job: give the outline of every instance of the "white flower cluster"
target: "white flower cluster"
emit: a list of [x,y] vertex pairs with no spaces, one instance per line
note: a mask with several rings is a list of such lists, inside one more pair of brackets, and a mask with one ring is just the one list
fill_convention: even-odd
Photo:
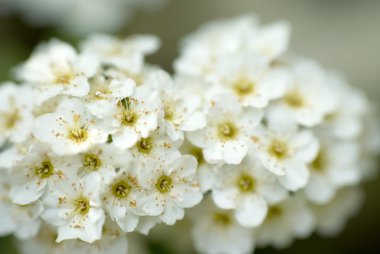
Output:
[[[337,74],[326,70],[312,60],[286,55],[289,33],[288,26],[283,22],[261,27],[253,16],[226,21],[211,23],[184,40],[180,56],[175,63],[175,76],[171,76],[158,67],[146,64],[144,57],[158,49],[159,39],[148,35],[131,36],[123,40],[104,35],[93,35],[82,43],[79,52],[64,42],[53,40],[38,47],[29,59],[17,69],[16,74],[20,84],[8,82],[0,86],[0,144],[4,145],[0,157],[0,235],[13,234],[23,241],[21,250],[26,253],[117,253],[128,248],[127,237],[132,231],[146,234],[158,223],[173,225],[184,217],[186,208],[198,207],[187,211],[192,222],[192,236],[197,252],[209,254],[250,254],[256,246],[286,247],[295,238],[307,237],[315,230],[326,235],[337,233],[361,203],[360,183],[374,174],[373,158],[380,150],[379,135],[371,105],[363,94],[349,85]],[[162,234],[173,241],[177,235]]]
[[23,17],[32,23],[38,26],[42,26],[51,25],[56,26],[67,33],[75,35],[81,35],[93,32],[114,32],[119,30],[128,23],[133,16],[135,11],[143,9],[148,11],[157,9],[164,5],[169,0],[4,0],[11,10],[21,13]]

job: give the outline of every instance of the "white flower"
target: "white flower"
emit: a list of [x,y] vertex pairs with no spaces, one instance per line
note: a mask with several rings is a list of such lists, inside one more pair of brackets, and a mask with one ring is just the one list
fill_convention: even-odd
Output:
[[330,136],[341,139],[350,139],[357,138],[363,131],[364,127],[363,117],[369,110],[370,106],[368,100],[363,93],[349,86],[343,78],[337,75],[331,75],[331,83],[332,87],[330,89],[336,90],[339,95],[339,104],[337,108],[326,116],[319,129],[324,132],[330,134]]
[[106,142],[108,134],[100,125],[94,117],[89,114],[83,104],[77,99],[65,99],[58,107],[54,113],[49,113],[41,116],[36,119],[33,131],[35,138],[43,142],[50,144],[53,151],[59,155],[65,155],[74,154],[88,150],[92,145]]
[[[59,243],[55,242],[57,234],[55,228],[45,223],[43,223],[37,235],[32,238],[22,241],[18,242],[18,251],[23,254],[62,254],[67,253],[66,251],[74,244],[75,240],[70,240]],[[72,253],[74,252],[69,252]]]
[[15,165],[24,158],[25,154],[27,154],[28,151],[30,147],[30,142],[29,141],[13,145],[13,146],[9,148],[5,147],[4,148],[0,148],[0,171],[3,170],[7,172],[10,172]]
[[103,34],[96,34],[98,35],[93,35],[83,42],[82,47],[82,52],[86,55],[95,56],[100,64],[104,64],[113,65],[123,70],[138,74],[142,69],[145,55],[154,53],[159,48],[159,40],[157,37],[149,35],[135,35],[122,40],[114,37]]
[[79,154],[80,160],[81,162],[78,168],[78,175],[83,176],[87,174],[96,173],[100,175],[104,181],[108,181],[112,176],[113,173],[130,159],[126,154],[124,150],[120,150],[111,144],[102,144],[93,146],[85,152]]
[[317,223],[317,231],[320,235],[327,236],[334,236],[342,231],[348,219],[352,217],[357,213],[363,202],[363,192],[359,188],[355,187],[348,188],[340,189],[336,195],[329,203],[322,206],[312,206],[313,212],[315,215]]
[[135,146],[131,147],[126,153],[130,154],[131,158],[142,161],[147,158],[160,159],[169,158],[174,158],[180,155],[178,148],[181,142],[173,142],[168,136],[162,126],[159,126],[156,130],[152,132],[149,136],[145,138],[141,138],[136,142]]
[[63,101],[67,99],[68,98],[66,95],[60,94],[62,95],[58,95],[45,101],[40,105],[36,106],[33,112],[35,118],[45,114],[55,112],[57,108],[61,103]]
[[208,89],[212,87],[212,82],[204,79],[204,77],[191,77],[179,75],[175,76],[174,81],[177,87],[181,92],[183,94],[187,96],[190,95],[194,95],[200,102],[200,107],[199,109],[203,112],[207,112],[208,108],[210,107],[209,103],[215,95],[214,89]]
[[[315,229],[324,236],[336,234],[357,209],[361,200],[358,185],[375,174],[377,167],[374,157],[380,154],[380,139],[378,123],[374,109],[365,95],[353,88],[336,73],[327,71],[311,60],[286,55],[290,27],[282,22],[260,26],[253,15],[224,21],[217,21],[202,28],[185,40],[174,66],[175,74],[171,75],[158,66],[145,63],[145,57],[157,50],[159,42],[155,36],[139,35],[122,39],[97,33],[84,41],[79,54],[68,44],[55,40],[41,46],[17,72],[22,84],[4,83],[0,88],[0,236],[11,234],[25,241],[20,248],[23,253],[60,254],[117,254],[124,252],[146,253],[146,248],[133,248],[141,240],[132,237],[138,232],[148,236],[154,226],[161,224],[147,241],[165,244],[176,253],[196,251],[206,254],[251,254],[257,246],[287,247],[295,238],[308,237]],[[80,7],[87,6],[87,13],[83,20],[95,15],[101,20],[107,12],[107,4],[121,12],[123,4],[156,0],[51,0],[46,4],[73,9],[64,17],[79,30],[80,24],[70,18],[79,14]],[[186,235],[191,228],[195,247],[191,247],[190,235]],[[168,228],[183,219],[173,232]],[[119,19],[115,13],[106,23]],[[185,236],[174,242],[173,235]],[[45,0],[10,0],[31,2]],[[191,220],[184,219],[185,211]]]
[[0,232],[0,236],[4,236],[13,233],[19,239],[24,240],[33,237],[38,231],[41,223],[40,216],[43,209],[43,204],[39,201],[35,202],[28,205],[17,205],[11,202],[9,195],[10,187],[9,180],[10,174],[0,171],[0,225],[1,223]]
[[234,209],[234,215],[239,224],[246,227],[256,227],[260,225],[266,217],[268,208],[266,199],[272,202],[279,202],[287,196],[287,192],[277,180],[275,176],[265,169],[255,157],[248,156],[240,165],[225,165],[217,169],[214,183],[212,189],[212,196],[213,200],[218,207],[225,209]]
[[194,206],[200,202],[203,196],[197,183],[194,181],[195,177],[197,163],[195,158],[191,156],[187,155],[175,158],[169,161],[162,161],[148,160],[142,163],[142,167],[138,170],[138,179],[143,191],[139,198],[138,208],[150,216],[159,216],[162,221],[168,225],[172,225],[178,220],[184,218],[184,208],[189,208]]
[[247,254],[252,253],[254,246],[254,239],[252,230],[242,226],[235,220],[231,211],[218,209],[209,204],[212,202],[204,202],[201,207],[197,208],[198,210],[193,212],[192,217],[194,223],[191,234],[195,248],[198,252],[208,254],[218,254],[222,253],[227,254]]
[[283,54],[287,48],[290,30],[287,24],[283,22],[274,23],[263,27],[259,27],[255,16],[245,16],[223,21],[215,21],[203,26],[196,32],[186,37],[182,43],[181,53],[180,57],[176,60],[174,65],[176,72],[183,75],[194,76],[198,77],[203,76],[207,77],[215,72],[215,67],[221,58],[229,55],[243,53],[256,53],[271,61]]
[[63,254],[67,253],[78,254],[107,254],[105,253],[117,254],[124,250],[126,251],[128,247],[128,241],[124,234],[119,230],[115,224],[107,220],[104,226],[102,239],[94,242],[92,244],[78,240],[67,240],[57,243],[56,240],[56,229],[53,227],[45,223],[42,227],[38,234],[34,237],[25,241],[20,241],[19,251],[24,254]]
[[48,148],[47,146],[41,145],[34,146],[20,162],[16,164],[12,171],[12,187],[10,191],[10,196],[13,202],[20,205],[25,205],[33,202],[40,198],[45,193],[46,189],[55,188],[55,184],[59,183],[60,181],[75,177],[80,164],[79,157],[74,156],[70,157],[62,157],[54,155]]
[[256,229],[255,234],[256,243],[260,247],[264,247],[270,245],[277,248],[284,248],[290,245],[295,238],[306,238],[311,234],[315,227],[315,220],[313,214],[307,206],[305,201],[299,196],[292,196],[287,199],[279,203],[272,204],[269,208],[267,217],[262,225]]
[[357,185],[361,179],[361,167],[358,160],[359,156],[360,148],[358,144],[354,142],[334,140],[327,136],[319,135],[319,138],[321,143],[317,157],[313,160],[309,167],[311,173],[309,181],[304,190],[306,197],[310,200],[318,204],[324,204],[330,201],[335,195],[338,189],[348,185]]
[[75,96],[80,97],[86,95],[89,91],[88,77],[94,74],[96,67],[91,59],[85,58],[77,55],[76,51],[69,44],[56,40],[51,40],[50,42],[39,47],[30,58],[18,71],[18,75],[25,83],[32,85],[35,90],[37,95],[35,99],[39,105],[46,100],[60,94]]
[[253,49],[257,52],[271,60],[275,61],[279,57],[284,54],[288,47],[290,39],[290,28],[287,22],[281,21],[283,22],[275,22],[264,26],[259,30],[257,34],[252,34],[248,40],[248,48]]
[[215,177],[217,169],[220,165],[216,165],[212,164],[206,162],[203,155],[202,149],[193,145],[189,142],[185,141],[180,148],[181,153],[184,155],[189,154],[187,155],[191,155],[196,158],[197,162],[198,162],[196,174],[196,178],[202,192],[205,193],[210,190],[211,190],[215,180]]
[[91,244],[87,243],[82,244],[84,248],[87,252],[78,250],[78,253],[105,254],[118,254],[121,252],[125,252],[128,248],[128,241],[125,235],[118,227],[115,223],[110,220],[106,220],[106,221],[103,227],[102,235],[101,239]]
[[199,77],[200,76],[206,76],[214,72],[216,62],[218,62],[218,58],[229,53],[238,52],[242,45],[247,42],[247,38],[250,34],[255,33],[256,25],[256,18],[253,16],[246,16],[226,21],[215,21],[205,25],[193,34],[187,36],[182,42],[181,54],[179,58],[175,60],[174,66],[176,73],[187,76]]
[[10,176],[7,172],[0,171],[0,221],[2,226],[0,229],[0,235],[1,237],[13,233],[17,227],[17,224],[12,221],[12,207],[11,202],[9,196],[9,192],[10,186],[6,179]]
[[182,140],[184,139],[184,132],[197,130],[206,126],[206,120],[201,98],[193,94],[191,94],[183,88],[183,84],[188,82],[184,78],[178,79],[173,83],[171,77],[166,73],[162,71],[158,71],[152,74],[150,78],[154,80],[153,86],[160,92],[160,97],[162,100],[164,111],[164,117],[163,124],[169,136],[173,141]]
[[32,110],[34,109],[33,92],[29,87],[18,86],[12,83],[5,83],[0,85],[0,146],[8,139],[14,143],[19,143],[24,141],[29,138],[32,130],[33,124],[33,119]]
[[278,114],[284,115],[283,117],[288,119],[287,121],[293,120],[303,126],[311,127],[321,123],[326,116],[334,111],[338,104],[338,94],[335,89],[331,89],[329,85],[331,82],[329,75],[316,63],[310,60],[301,59],[290,61],[290,69],[293,74],[293,81],[288,87],[282,100],[272,106],[268,112],[268,118],[276,118]]
[[102,118],[111,112],[112,112],[112,109],[118,100],[130,96],[133,92],[135,87],[135,83],[132,79],[120,77],[119,76],[109,72],[101,71],[103,72],[97,73],[93,78],[89,79],[90,89],[89,94],[83,98],[84,103],[90,112],[98,118]]
[[229,164],[239,164],[246,155],[247,153],[250,142],[250,137],[254,129],[261,120],[262,116],[262,111],[254,109],[244,109],[241,107],[236,99],[225,94],[219,94],[212,103],[212,105],[207,115],[207,126],[203,129],[188,133],[187,137],[195,145],[202,148],[204,156],[207,162],[212,163],[216,163],[225,162]]
[[151,87],[143,85],[136,88],[136,89],[132,95],[121,100],[114,107],[112,114],[109,115],[109,119],[104,119],[111,125],[113,142],[115,146],[121,149],[131,148],[141,138],[147,138],[151,132],[157,128],[158,124],[158,117],[162,109],[158,96],[157,92],[152,92]]
[[141,191],[136,172],[136,165],[130,162],[126,162],[118,171],[110,171],[109,173],[111,177],[107,184],[104,191],[102,200],[106,210],[112,220],[116,222],[119,227],[125,232],[131,232],[135,230],[139,221],[139,215],[145,215],[137,210],[138,202],[139,201],[138,196]]
[[236,97],[241,102],[243,106],[250,106],[258,108],[262,108],[267,106],[269,101],[275,99],[279,98],[285,93],[286,89],[290,82],[290,74],[285,69],[277,68],[273,68],[269,66],[269,62],[263,57],[259,55],[250,53],[246,53],[242,54],[234,54],[221,58],[216,67],[215,80],[217,85],[216,89],[227,92]]
[[51,224],[57,227],[58,232],[57,243],[67,239],[79,239],[91,243],[97,240],[101,239],[103,225],[105,220],[105,216],[101,206],[100,192],[102,188],[102,184],[101,177],[97,174],[90,174],[81,179],[70,179],[59,184],[47,194],[43,201],[45,206],[45,209],[42,215],[42,218]]
[[308,164],[313,161],[317,154],[318,150],[318,141],[309,130],[299,130],[294,126],[287,126],[271,123],[270,122],[268,128],[261,127],[256,129],[254,134],[252,136],[254,147],[260,160],[265,168],[277,175],[280,182],[289,190],[295,191],[305,186],[309,179],[309,174]]

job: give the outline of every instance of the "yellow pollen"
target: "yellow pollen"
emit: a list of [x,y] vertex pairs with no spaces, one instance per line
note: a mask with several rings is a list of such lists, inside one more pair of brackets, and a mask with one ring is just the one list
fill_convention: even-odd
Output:
[[84,154],[82,161],[83,162],[83,166],[86,168],[94,171],[99,169],[102,165],[102,161],[100,160],[99,156],[95,154],[87,153],[88,154]]
[[255,179],[251,176],[247,174],[243,174],[238,178],[237,185],[240,191],[245,192],[251,192],[255,190]]
[[172,183],[172,179],[169,177],[165,175],[163,175],[157,180],[156,185],[156,189],[161,193],[165,193],[170,192],[173,186]]
[[146,138],[141,138],[139,142],[137,143],[137,147],[140,153],[147,154],[149,154],[153,147],[153,139],[150,137]]
[[285,95],[284,99],[287,104],[292,107],[297,108],[304,106],[305,104],[304,98],[302,96],[298,91],[293,91]]
[[165,120],[166,120],[170,121],[174,119],[175,111],[171,105],[165,104],[164,107],[164,116]]
[[4,123],[3,125],[6,130],[10,130],[14,128],[16,125],[21,119],[21,117],[19,112],[17,109],[10,113],[0,113],[0,118],[2,118],[4,119]]
[[89,212],[90,208],[90,204],[88,198],[82,197],[80,198],[79,198],[74,201],[74,205],[75,211],[83,216],[87,214]]
[[235,92],[238,96],[245,96],[254,92],[254,88],[255,86],[254,82],[251,81],[245,78],[241,78],[234,82],[233,87],[233,88]]
[[78,128],[74,128],[69,130],[68,134],[68,138],[73,141],[77,143],[81,143],[85,142],[88,138],[88,133],[85,127],[82,127]]
[[35,168],[35,174],[41,179],[50,177],[54,172],[54,168],[53,164],[49,161],[45,161],[41,163],[41,166]]
[[57,75],[56,76],[55,83],[58,84],[69,85],[71,82],[75,77],[75,75],[71,72],[59,72],[55,74]]
[[237,127],[231,122],[227,121],[222,123],[221,123],[218,125],[217,126],[218,134],[219,138],[225,141],[235,139],[238,133],[238,131]]
[[112,185],[112,192],[115,197],[120,199],[123,198],[127,197],[131,190],[131,187],[126,181],[122,180]]
[[271,142],[271,143],[268,150],[269,154],[277,158],[278,159],[284,159],[289,156],[289,149],[286,143],[286,142],[279,140],[276,139]]

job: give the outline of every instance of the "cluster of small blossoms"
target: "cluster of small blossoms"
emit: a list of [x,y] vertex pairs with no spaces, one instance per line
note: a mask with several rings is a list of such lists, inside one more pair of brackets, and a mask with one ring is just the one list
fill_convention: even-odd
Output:
[[379,129],[372,106],[362,92],[350,86],[339,74],[325,69],[315,61],[287,52],[290,30],[286,22],[279,22],[263,26],[252,15],[238,18],[213,22],[202,27],[182,41],[180,55],[174,63],[175,79],[192,79],[193,92],[202,98],[207,120],[205,128],[186,133],[187,143],[199,161],[197,176],[206,200],[188,215],[193,224],[192,233],[193,245],[198,252],[209,254],[239,254],[252,253],[253,248],[270,246],[280,248],[288,246],[296,238],[305,238],[315,231],[323,235],[336,235],[361,204],[362,194],[357,185],[374,175],[374,156],[379,153],[380,143]]
[[[1,171],[0,190],[1,235],[13,233],[21,240],[34,239],[25,243],[46,246],[46,252],[37,249],[38,253],[118,253],[127,246],[125,234],[134,231],[146,234],[157,223],[173,224],[184,217],[184,209],[192,207],[201,202],[203,195],[196,178],[197,162],[195,157],[181,153],[180,148],[184,140],[184,132],[197,130],[205,127],[206,121],[200,100],[180,89],[168,74],[157,67],[145,64],[144,56],[154,52],[159,46],[158,38],[146,35],[131,36],[123,40],[104,35],[95,35],[82,42],[79,53],[67,43],[56,40],[40,45],[26,62],[17,68],[16,75],[20,84],[8,82],[0,85],[0,143],[3,147],[0,157]],[[22,248],[26,253],[33,248]],[[56,252],[51,252],[52,245]]]
[[[380,143],[377,126],[369,101],[361,92],[348,85],[338,74],[328,71],[312,60],[286,54],[290,28],[283,22],[261,27],[253,16],[211,23],[183,41],[180,57],[175,62],[175,74],[171,76],[160,68],[145,63],[145,56],[155,52],[159,45],[158,39],[148,35],[135,35],[122,40],[106,35],[93,35],[80,44],[79,51],[59,40],[53,40],[39,46],[27,61],[18,67],[15,72],[18,83],[6,82],[0,86],[0,219],[0,235],[13,234],[22,241],[21,253],[123,253],[142,253],[136,233],[148,234],[156,224],[173,225],[188,214],[194,248],[201,254],[249,254],[257,247],[272,246],[280,248],[288,246],[294,239],[306,237],[315,231],[325,235],[337,234],[361,204],[362,196],[358,184],[374,175],[373,159],[380,150]],[[182,231],[160,234],[160,238],[167,238],[172,244],[184,236]],[[177,253],[185,253],[183,246],[176,246],[182,248]]]
[[79,0],[3,0],[4,4],[9,5],[9,9],[21,14],[27,21],[37,26],[55,26],[67,33],[73,35],[81,35],[93,32],[115,32],[120,30],[133,16],[135,11],[143,9],[148,11],[157,9],[163,6],[168,0]]

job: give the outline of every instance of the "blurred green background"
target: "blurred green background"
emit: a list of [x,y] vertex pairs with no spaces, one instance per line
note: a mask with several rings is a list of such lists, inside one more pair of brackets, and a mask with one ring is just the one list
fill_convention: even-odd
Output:
[[[278,20],[288,20],[293,27],[293,34],[291,42],[291,50],[316,59],[320,61],[326,66],[341,71],[351,83],[364,90],[372,100],[376,101],[380,99],[380,0],[190,0],[171,0],[167,6],[160,11],[152,13],[137,13],[134,20],[125,27],[118,35],[124,35],[135,33],[150,33],[158,35],[162,40],[162,49],[155,55],[147,60],[160,65],[172,72],[171,63],[178,53],[178,43],[181,37],[191,32],[203,23],[216,18],[230,17],[250,13],[257,13],[265,23]],[[340,236],[328,239],[314,236],[306,240],[299,240],[291,247],[285,250],[277,252],[271,249],[260,250],[256,253],[369,253],[380,253],[380,202],[378,193],[380,193],[380,180],[376,179],[364,185],[366,199],[363,207],[358,215],[351,220]],[[0,82],[10,79],[9,73],[11,68],[28,57],[31,51],[38,42],[48,39],[54,36],[75,43],[79,38],[71,38],[59,33],[53,28],[37,28],[29,26],[17,13],[7,13],[0,1],[0,22]],[[12,247],[10,238],[2,238],[0,242],[0,254],[9,254],[18,253]],[[168,250],[163,249],[154,242],[150,244],[156,253],[168,253]]]

